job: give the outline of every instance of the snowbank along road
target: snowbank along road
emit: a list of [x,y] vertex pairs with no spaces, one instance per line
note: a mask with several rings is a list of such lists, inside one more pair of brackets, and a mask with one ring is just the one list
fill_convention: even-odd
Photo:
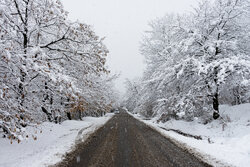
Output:
[[60,167],[86,167],[90,166],[117,167],[166,167],[206,167],[211,166],[203,162],[202,162],[186,151],[178,147],[168,139],[161,135],[157,132],[143,123],[135,119],[124,111],[120,112],[122,113],[116,115],[105,125],[87,139],[84,143],[80,143],[72,153],[67,154],[63,162],[55,166]]

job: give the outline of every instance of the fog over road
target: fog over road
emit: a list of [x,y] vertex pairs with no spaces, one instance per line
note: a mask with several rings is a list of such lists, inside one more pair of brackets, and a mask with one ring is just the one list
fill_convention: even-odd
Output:
[[120,112],[122,113],[116,115],[105,125],[88,138],[85,142],[78,145],[77,150],[67,155],[64,161],[57,166],[62,167],[86,167],[90,166],[117,167],[197,167],[210,166],[202,162],[186,151],[179,147],[156,131],[131,116],[124,111]]

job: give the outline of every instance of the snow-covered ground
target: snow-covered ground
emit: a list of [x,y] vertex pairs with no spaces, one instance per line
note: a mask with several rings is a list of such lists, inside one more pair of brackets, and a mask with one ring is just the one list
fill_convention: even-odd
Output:
[[[204,125],[199,123],[199,119],[192,122],[180,121],[172,120],[165,123],[158,123],[153,120],[144,120],[140,115],[133,115],[138,119],[144,122],[157,130],[161,133],[181,143],[183,143],[188,147],[195,152],[199,152],[202,157],[204,158],[215,166],[221,166],[223,164],[240,167],[250,167],[250,103],[236,106],[230,106],[222,105],[220,109],[224,121],[220,120],[216,120],[208,124]],[[204,140],[199,140],[192,138],[183,136],[172,131],[167,131],[161,128],[162,127],[168,129],[176,129],[181,131],[187,133],[194,135],[200,135]]]
[[[48,166],[54,164],[58,162],[62,159],[64,154],[72,149],[76,143],[80,141],[84,141],[88,136],[107,122],[114,114],[107,114],[103,117],[98,118],[88,117],[83,118],[83,121],[66,121],[61,124],[55,124],[47,122],[40,125],[36,128],[27,127],[27,131],[36,133],[34,137],[30,136],[18,144],[15,140],[11,145],[9,139],[0,138],[0,167],[37,167]],[[38,138],[35,141],[34,138]]]

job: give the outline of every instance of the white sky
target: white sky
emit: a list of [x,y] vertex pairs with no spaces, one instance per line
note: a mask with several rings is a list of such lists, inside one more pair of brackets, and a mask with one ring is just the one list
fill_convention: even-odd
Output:
[[108,60],[108,65],[112,72],[121,74],[120,78],[116,82],[116,87],[122,92],[124,92],[124,82],[125,78],[131,79],[142,75],[144,66],[143,56],[140,54],[139,49],[141,39],[144,32],[149,29],[148,26],[148,22],[155,18],[164,16],[167,13],[182,13],[190,10],[193,5],[197,3],[197,0],[62,0],[65,8],[69,13],[69,18],[74,21],[77,20],[92,25],[98,36],[102,37],[106,37],[105,42],[104,41],[110,52]]

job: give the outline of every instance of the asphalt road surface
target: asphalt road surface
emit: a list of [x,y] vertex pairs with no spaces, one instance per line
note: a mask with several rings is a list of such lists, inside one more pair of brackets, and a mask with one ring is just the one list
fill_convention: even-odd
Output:
[[128,167],[198,167],[211,166],[203,162],[202,162],[186,151],[179,147],[156,131],[131,116],[124,111],[118,114],[117,114],[101,128],[88,138],[85,142],[78,145],[76,150],[68,154],[64,160],[64,161],[57,165],[57,167]]

